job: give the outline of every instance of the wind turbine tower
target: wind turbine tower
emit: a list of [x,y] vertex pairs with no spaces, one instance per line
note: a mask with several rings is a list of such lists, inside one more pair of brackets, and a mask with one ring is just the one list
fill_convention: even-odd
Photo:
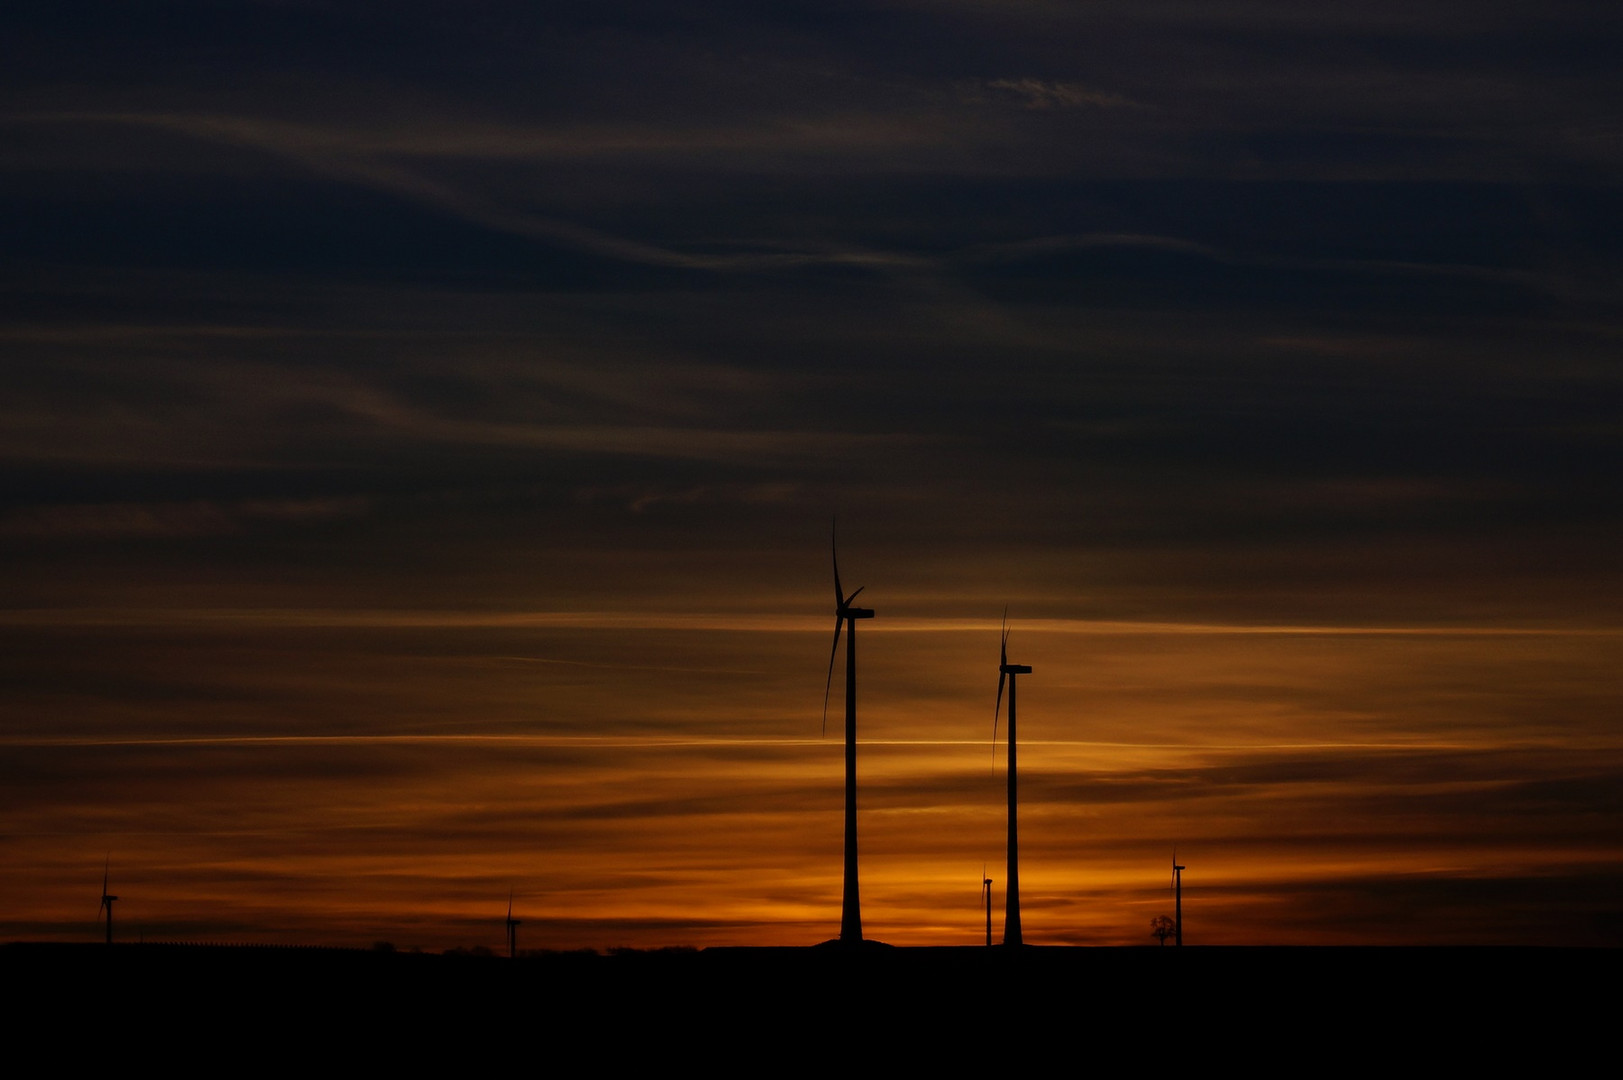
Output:
[[1022,945],[1021,924],[1019,906],[1017,798],[1017,748],[1016,733],[1017,711],[1017,675],[1031,673],[1032,667],[1008,663],[1007,654],[1008,630],[1006,622],[1002,630],[997,703],[995,707],[993,740],[994,760],[997,725],[1005,679],[1008,684],[1010,707],[1007,760],[1008,837],[1007,845],[1006,909],[1003,945],[1008,946]]
[[983,866],[982,894],[985,910],[985,918],[986,944],[989,948],[992,944],[992,879],[985,876],[985,870]]
[[109,876],[109,867],[104,864],[104,878],[102,892],[98,909],[98,916],[105,910],[106,917],[105,930],[105,943],[110,946],[113,942],[113,903],[119,900],[118,896],[112,895],[108,892]]
[[1185,867],[1176,863],[1175,849],[1172,860],[1172,888],[1175,894],[1175,910],[1174,923],[1175,931],[1174,935],[1175,945],[1179,946],[1183,944],[1181,909],[1181,874]]
[[510,890],[509,904],[505,921],[506,934],[510,958],[516,958],[517,929],[521,922],[513,917],[512,908],[513,897]]
[[836,613],[836,622],[826,687],[823,725],[826,733],[827,705],[842,626],[848,622],[845,691],[845,799],[844,878],[840,943],[859,946],[863,939],[860,911],[856,806],[856,668],[855,635],[857,620],[875,617],[872,609],[852,607],[852,603],[865,587],[860,587],[848,597],[844,595],[837,566],[837,546],[831,529]]

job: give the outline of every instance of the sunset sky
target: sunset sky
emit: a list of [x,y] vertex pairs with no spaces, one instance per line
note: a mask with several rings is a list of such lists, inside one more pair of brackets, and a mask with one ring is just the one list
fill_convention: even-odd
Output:
[[92,940],[105,859],[121,938],[500,948],[510,889],[524,948],[817,943],[839,932],[842,784],[840,688],[821,732],[833,612],[828,530],[838,515],[842,580],[878,613],[858,632],[863,915],[867,936],[899,944],[974,944],[983,865],[1003,903],[1003,772],[991,748],[999,622],[1007,606],[1020,682],[1023,932],[1031,944],[1149,944],[1178,849],[1189,943],[1623,943],[1623,25],[1613,4],[1350,1],[1328,7],[1267,0],[450,3],[235,2],[25,4],[0,43],[0,939]]

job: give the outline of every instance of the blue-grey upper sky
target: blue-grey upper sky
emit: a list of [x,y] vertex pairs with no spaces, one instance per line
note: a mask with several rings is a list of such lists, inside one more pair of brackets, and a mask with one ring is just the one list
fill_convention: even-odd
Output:
[[[1552,575],[1599,575],[1615,597],[1618,297],[1623,100],[1614,68],[1622,28],[1610,6],[1365,3],[1309,11],[1287,3],[964,3],[779,4],[52,4],[13,19],[2,70],[6,537],[24,560],[59,557],[57,543],[232,532],[242,561],[282,545],[313,561],[389,536],[431,561],[474,519],[483,546],[773,547],[837,507],[903,546],[1040,549],[1283,551],[1257,572],[1287,590],[1299,547],[1398,551],[1444,575],[1489,574],[1535,588]],[[1174,563],[1120,569],[1121,585],[1163,574],[1196,589],[1209,572]]]
[[1436,574],[1452,602],[1481,604],[1484,575],[1537,611],[1615,588],[1622,97],[1613,67],[1622,28],[1609,5],[1346,4],[1329,11],[1282,3],[964,3],[806,4],[52,4],[13,18],[4,49],[0,331],[6,336],[3,535],[15,561],[49,563],[7,590],[24,606],[61,600],[59,575],[83,582],[85,551],[112,544],[121,562],[194,568],[199,557],[313,586],[501,595],[540,546],[588,574],[583,547],[661,561],[682,550],[783,549],[837,507],[920,576],[999,545],[1038,562],[1089,549],[1112,563],[1112,589],[993,570],[992,592],[1123,592],[1103,606],[1174,608],[1238,574],[1278,608]]

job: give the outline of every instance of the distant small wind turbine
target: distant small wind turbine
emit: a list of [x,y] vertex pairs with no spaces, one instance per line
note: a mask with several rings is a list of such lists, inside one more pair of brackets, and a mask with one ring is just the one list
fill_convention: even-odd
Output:
[[516,958],[517,928],[522,922],[513,917],[513,894],[510,889],[509,903],[505,922],[506,934],[510,958]]
[[118,896],[112,895],[108,892],[110,860],[104,864],[104,878],[98,911],[98,919],[104,909],[106,914],[105,933],[105,943],[110,946],[113,942],[113,903],[119,900]]
[[992,888],[993,880],[985,876],[985,868],[983,864],[982,894],[985,910],[986,944],[989,948],[992,944]]
[[997,701],[994,714],[993,752],[995,758],[997,725],[1005,679],[1008,683],[1010,706],[1010,720],[1008,733],[1007,774],[1008,823],[1005,930],[1003,945],[1022,945],[1022,937],[1019,904],[1017,800],[1017,748],[1016,731],[1017,709],[1016,675],[1032,673],[1031,666],[1009,664],[1007,657],[1007,644],[1009,633],[1006,623],[1007,609],[1005,609],[1002,632]]
[[826,713],[842,625],[849,621],[850,627],[847,642],[845,692],[845,800],[844,877],[840,942],[850,945],[860,945],[863,940],[860,909],[856,807],[856,671],[855,638],[856,620],[874,617],[874,610],[850,606],[865,587],[860,587],[848,597],[844,595],[837,566],[837,545],[831,526],[831,544],[836,604],[836,622],[826,687],[823,726],[826,734]]
[[1179,946],[1183,944],[1181,909],[1181,874],[1185,867],[1176,863],[1175,848],[1172,857],[1172,889],[1175,894],[1174,939],[1175,945]]

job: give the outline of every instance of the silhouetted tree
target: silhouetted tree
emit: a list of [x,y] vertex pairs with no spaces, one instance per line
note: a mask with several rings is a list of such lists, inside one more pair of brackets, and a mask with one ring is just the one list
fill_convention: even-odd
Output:
[[1176,923],[1170,916],[1160,915],[1151,920],[1152,936],[1156,937],[1161,945],[1165,945],[1166,940],[1176,935]]

